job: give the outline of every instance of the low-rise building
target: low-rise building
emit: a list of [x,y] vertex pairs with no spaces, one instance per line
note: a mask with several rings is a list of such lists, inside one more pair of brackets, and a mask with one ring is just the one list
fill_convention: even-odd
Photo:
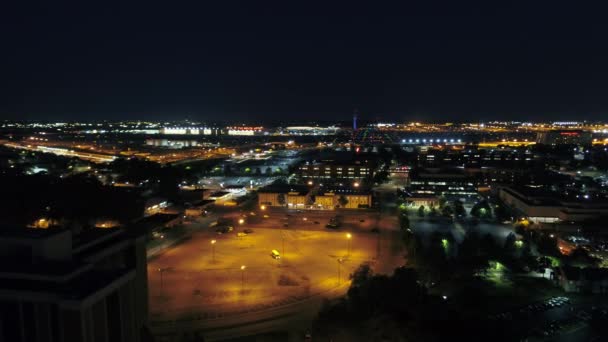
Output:
[[603,294],[608,293],[608,269],[598,268],[583,268],[566,266],[559,269],[557,273],[557,280],[560,286],[567,292]]
[[337,208],[352,209],[359,209],[370,208],[372,205],[372,196],[369,192],[344,188],[331,188],[327,187],[311,189],[301,186],[288,186],[284,187],[269,187],[262,189],[258,192],[258,203],[260,206],[275,207],[282,207],[302,209],[332,210]]
[[477,198],[480,185],[480,179],[478,175],[473,173],[467,173],[460,169],[418,169],[410,173],[410,182],[407,188],[412,197],[419,197],[426,198],[443,196],[451,200],[456,199],[465,201]]
[[409,205],[416,207],[424,206],[427,207],[439,207],[439,198],[434,196],[413,196],[407,198],[406,201]]
[[592,133],[588,131],[578,130],[549,130],[551,131],[539,132],[537,135],[537,142],[541,144],[554,145],[590,145],[592,142]]
[[579,199],[564,197],[559,194],[542,189],[527,187],[504,187],[499,189],[499,197],[508,205],[519,211],[522,215],[528,217],[530,221],[548,223],[562,221],[577,222],[593,220],[603,217],[608,217],[608,200]]
[[367,180],[372,178],[374,174],[374,168],[369,161],[362,160],[364,161],[342,162],[327,162],[307,163],[299,167],[298,172],[300,177],[304,179],[319,180],[325,182],[330,182],[342,180]]

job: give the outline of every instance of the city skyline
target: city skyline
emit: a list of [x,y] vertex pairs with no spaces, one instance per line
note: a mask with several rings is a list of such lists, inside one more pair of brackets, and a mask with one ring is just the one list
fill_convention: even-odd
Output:
[[607,6],[561,3],[371,2],[229,1],[112,3],[11,2],[0,10],[0,289],[0,341],[164,342],[239,341],[608,341],[608,97]]

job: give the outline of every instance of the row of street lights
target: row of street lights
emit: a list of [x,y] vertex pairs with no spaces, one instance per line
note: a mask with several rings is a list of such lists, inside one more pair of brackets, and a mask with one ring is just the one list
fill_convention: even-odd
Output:
[[[353,235],[350,233],[346,233],[347,245],[347,253],[346,257],[350,257],[351,246],[351,242]],[[340,286],[341,280],[341,264],[346,260],[343,258],[337,258],[338,266],[338,283]],[[241,275],[241,288],[243,291],[244,287],[245,279],[244,275],[246,267],[245,265],[240,265]],[[215,246],[218,240],[212,239],[210,242],[212,249],[212,262],[215,263]],[[284,232],[281,228],[282,248],[282,254],[285,255],[284,236]],[[162,293],[163,281],[163,272],[169,269],[167,268],[163,269],[159,269],[161,276],[161,291]],[[240,219],[238,224],[243,224],[245,220]],[[266,210],[265,206],[262,206],[261,209]]]
[[[168,267],[158,268],[160,275],[160,287],[161,297],[163,294],[163,278],[164,272],[168,271],[172,268]],[[244,290],[245,282],[245,275],[246,266],[241,264],[240,268],[241,272],[241,290]],[[353,235],[350,233],[346,233],[347,245],[347,254],[346,258],[350,256],[351,246],[351,242]],[[346,260],[343,258],[338,258],[338,284],[342,283],[341,282],[341,270],[340,265]],[[217,240],[215,239],[210,240],[212,252],[212,262],[215,263],[215,247]],[[281,228],[282,247],[282,251],[283,255],[285,254],[284,237],[284,232]],[[244,223],[244,219],[240,218],[238,222],[242,225]],[[260,210],[266,210],[266,206],[262,205]]]

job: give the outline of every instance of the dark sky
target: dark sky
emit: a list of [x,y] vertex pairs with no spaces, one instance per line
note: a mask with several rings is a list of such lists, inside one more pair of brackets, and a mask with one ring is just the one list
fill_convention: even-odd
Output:
[[1,8],[0,13],[0,119],[209,119],[213,120],[348,119],[356,106],[366,120],[471,120],[608,119],[608,22],[605,8],[582,7],[574,1],[564,3],[528,1],[520,7],[490,0],[484,8],[457,1],[420,6],[407,1],[394,2],[280,1],[199,1],[188,7],[169,1],[113,6],[106,2],[80,1],[78,5],[45,0],[46,5]]

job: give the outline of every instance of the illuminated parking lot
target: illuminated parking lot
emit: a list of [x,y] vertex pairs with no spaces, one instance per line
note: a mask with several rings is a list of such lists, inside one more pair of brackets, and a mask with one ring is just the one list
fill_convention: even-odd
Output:
[[[188,241],[168,250],[160,256],[150,261],[148,265],[152,318],[177,318],[195,313],[204,318],[242,312],[260,310],[304,301],[311,296],[329,294],[335,295],[344,294],[349,282],[348,275],[362,262],[369,262],[379,271],[389,271],[403,263],[403,253],[398,246],[398,239],[394,239],[395,231],[383,230],[381,234],[371,232],[371,226],[388,226],[391,222],[366,220],[356,217],[349,220],[337,231],[325,229],[319,220],[332,214],[322,213],[308,216],[292,216],[290,226],[285,228],[279,223],[284,221],[279,214],[270,214],[267,219],[260,218],[256,224],[236,225],[234,232],[218,235],[213,228],[203,227]],[[246,228],[251,228],[254,232],[240,238],[236,234]],[[279,251],[280,259],[271,257],[271,250]]]

